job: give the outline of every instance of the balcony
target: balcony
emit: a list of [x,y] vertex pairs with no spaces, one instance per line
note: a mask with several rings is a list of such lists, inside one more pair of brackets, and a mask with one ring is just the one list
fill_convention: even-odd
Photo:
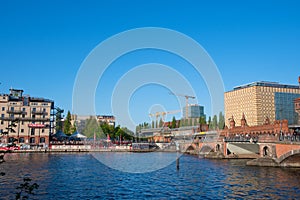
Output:
[[32,110],[31,114],[40,115],[48,115],[48,112],[44,111],[35,111],[37,110],[33,111]]
[[27,112],[26,111],[18,110],[7,110],[7,113],[10,114],[27,114]]
[[30,121],[45,122],[50,121],[50,118],[36,118],[24,117],[26,118],[18,117],[0,117],[0,120],[7,121],[17,120],[22,121]]

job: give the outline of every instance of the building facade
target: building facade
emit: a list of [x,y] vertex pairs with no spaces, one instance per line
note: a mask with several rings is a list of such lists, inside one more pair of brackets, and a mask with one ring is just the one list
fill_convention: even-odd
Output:
[[236,87],[231,91],[225,92],[224,96],[225,114],[225,123],[229,128],[229,119],[233,117],[238,118],[243,113],[247,117],[247,121],[250,126],[254,126],[263,125],[266,117],[267,117],[272,121],[287,119],[289,124],[293,124],[296,123],[297,117],[294,107],[294,99],[300,97],[300,91],[299,86],[294,85],[290,85],[280,84],[276,82],[256,82],[245,85]]
[[10,89],[10,94],[0,94],[0,132],[2,133],[1,142],[6,143],[11,143],[13,142],[21,144],[29,144],[32,146],[45,145],[49,145],[49,137],[53,130],[53,117],[51,113],[53,113],[54,105],[54,101],[42,98],[31,97],[27,95],[23,97],[23,90]]
[[100,122],[100,124],[105,123],[111,126],[114,126],[115,128],[115,117],[111,115],[98,115],[97,118],[98,122]]
[[300,125],[300,98],[298,98],[294,100],[295,112],[298,114],[297,119],[298,117],[297,124],[298,125]]
[[[194,118],[205,117],[204,110],[204,106],[201,106],[197,104],[189,104],[188,107],[188,118]],[[186,113],[186,107],[183,107],[183,109],[182,113]]]

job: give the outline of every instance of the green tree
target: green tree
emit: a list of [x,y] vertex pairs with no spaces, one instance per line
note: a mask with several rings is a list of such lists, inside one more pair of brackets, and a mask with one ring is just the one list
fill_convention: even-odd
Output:
[[185,126],[185,122],[184,119],[181,119],[180,122],[180,127],[181,127]]
[[214,115],[212,120],[211,123],[210,129],[212,130],[216,130],[218,126],[218,124],[217,115]]
[[163,118],[160,118],[159,125],[160,128],[163,127],[164,123],[162,119]]
[[83,134],[89,138],[93,138],[94,136],[94,134],[96,134],[96,138],[105,138],[106,136],[104,132],[101,128],[99,123],[97,122],[96,118],[91,116],[90,118],[85,121],[85,125],[82,131]]
[[122,140],[133,140],[133,132],[129,130],[125,127],[120,128],[120,126],[117,126],[119,127],[115,129],[116,133],[115,131],[115,136],[118,141],[119,139],[120,137],[121,139]]
[[176,120],[175,116],[173,116],[172,121],[171,128],[176,128],[177,121]]
[[104,123],[100,125],[101,129],[106,136],[109,135],[112,140],[116,139],[116,138],[115,134],[120,127],[115,128],[115,127],[106,123]]
[[205,116],[201,116],[199,119],[199,124],[202,125],[206,124],[206,118],[205,120],[206,117]]
[[74,125],[71,125],[70,132],[72,134],[77,131],[77,128],[75,122]]
[[225,118],[222,112],[220,112],[219,115],[219,119],[218,126],[220,130],[224,129],[225,125]]
[[212,128],[212,122],[211,117],[210,115],[207,123],[209,126],[209,130],[213,129]]
[[65,134],[70,135],[71,133],[71,116],[70,111],[68,111],[67,116],[64,122],[64,129],[63,129]]
[[199,125],[197,118],[194,118],[193,120],[193,124],[194,126]]

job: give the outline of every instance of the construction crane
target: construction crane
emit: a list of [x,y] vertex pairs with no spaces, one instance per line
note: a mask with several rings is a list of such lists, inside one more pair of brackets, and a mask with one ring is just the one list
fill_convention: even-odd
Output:
[[187,120],[188,118],[188,100],[189,98],[194,99],[197,97],[193,96],[180,94],[176,94],[172,92],[170,92],[171,95],[185,97],[186,101],[185,117]]
[[159,112],[153,113],[151,114],[150,112],[149,116],[152,117],[154,117],[155,115],[156,119],[156,124],[158,121],[159,116],[161,116],[163,123],[165,120],[165,116],[168,114],[174,114],[182,111],[180,110],[172,110],[174,111]]

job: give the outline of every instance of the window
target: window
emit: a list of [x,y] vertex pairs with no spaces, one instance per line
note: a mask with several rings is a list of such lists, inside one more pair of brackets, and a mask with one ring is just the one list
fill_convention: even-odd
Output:
[[43,137],[40,138],[40,143],[45,143],[45,138]]
[[15,140],[15,138],[11,137],[9,137],[8,142],[9,143],[13,143]]
[[33,137],[30,138],[30,143],[33,144],[31,143],[35,143],[35,138]]
[[35,135],[35,129],[32,128],[31,131],[31,135]]
[[42,129],[42,133],[44,133],[44,129]]
[[35,115],[32,115],[32,118],[35,118]]
[[2,111],[5,111],[5,107],[2,107]]
[[1,116],[3,119],[5,115],[3,114],[1,114]]
[[25,114],[22,114],[22,118],[25,118]]
[[21,133],[24,133],[24,129],[21,129]]
[[26,110],[26,108],[22,108],[22,111],[25,112]]
[[36,112],[36,108],[34,108],[36,107],[32,108],[32,112]]
[[10,107],[12,108],[9,110],[14,111],[14,107]]
[[5,124],[4,123],[4,121],[1,121],[1,125]]
[[24,125],[24,121],[22,121],[21,124]]
[[19,139],[19,143],[24,143],[24,137],[20,137]]

